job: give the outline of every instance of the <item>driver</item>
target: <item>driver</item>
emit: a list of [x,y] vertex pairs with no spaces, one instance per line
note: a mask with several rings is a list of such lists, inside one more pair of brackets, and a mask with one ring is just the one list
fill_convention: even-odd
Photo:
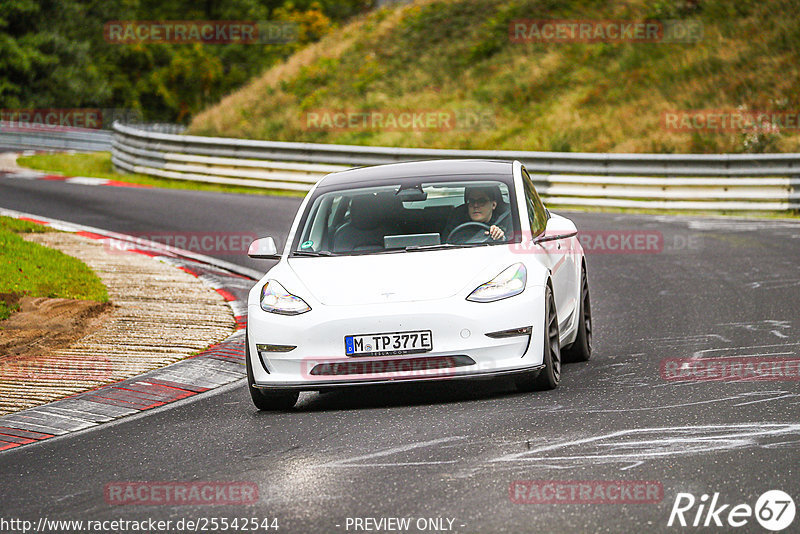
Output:
[[509,217],[499,224],[494,223],[505,214],[505,210],[497,209],[501,201],[499,188],[491,186],[467,186],[464,193],[465,204],[456,208],[444,230],[443,235],[447,238],[454,229],[460,225],[470,222],[482,223],[490,227],[483,232],[493,240],[501,240],[505,238]]

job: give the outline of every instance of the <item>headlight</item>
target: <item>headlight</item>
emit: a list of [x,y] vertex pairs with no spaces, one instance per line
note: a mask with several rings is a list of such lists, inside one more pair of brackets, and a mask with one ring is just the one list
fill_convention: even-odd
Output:
[[499,300],[517,295],[523,292],[526,284],[527,276],[526,267],[520,262],[509,267],[503,271],[492,280],[477,287],[466,299],[475,302],[490,302]]
[[311,309],[305,301],[301,298],[291,294],[279,283],[275,280],[268,280],[261,291],[260,305],[263,310],[268,312],[285,315],[296,315],[304,313]]

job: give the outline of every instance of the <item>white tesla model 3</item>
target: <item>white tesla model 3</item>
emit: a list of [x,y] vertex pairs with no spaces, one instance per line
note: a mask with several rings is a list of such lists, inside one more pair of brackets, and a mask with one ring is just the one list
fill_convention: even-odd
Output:
[[412,381],[466,379],[512,375],[521,390],[552,389],[559,385],[562,360],[589,360],[591,353],[591,311],[585,261],[574,223],[545,209],[526,170],[519,161],[446,160],[402,163],[355,169],[327,175],[308,193],[298,211],[281,254],[270,236],[252,242],[250,257],[280,260],[249,292],[246,346],[249,389],[255,406],[263,410],[286,409],[295,405],[300,391]]

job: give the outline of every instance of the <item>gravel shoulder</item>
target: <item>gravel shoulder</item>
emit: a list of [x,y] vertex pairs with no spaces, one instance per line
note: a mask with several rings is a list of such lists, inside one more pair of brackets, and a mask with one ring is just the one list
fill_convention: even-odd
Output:
[[[113,249],[102,242],[72,233],[26,234],[25,239],[60,250],[81,260],[95,272],[108,289],[111,305],[98,307],[91,304],[76,306],[39,299],[23,302],[22,312],[28,311],[32,315],[10,320],[0,339],[0,415],[23,410],[138,375],[186,358],[230,336],[237,329],[233,312],[222,295],[191,274],[142,254]],[[70,339],[70,326],[87,329],[79,339]]]

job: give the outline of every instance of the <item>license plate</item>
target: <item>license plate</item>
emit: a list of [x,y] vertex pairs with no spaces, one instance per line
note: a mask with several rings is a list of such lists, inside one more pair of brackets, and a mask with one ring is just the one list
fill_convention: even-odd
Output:
[[345,337],[346,355],[396,355],[414,353],[427,352],[432,350],[432,333],[429,329],[424,331],[414,331],[378,334],[353,335]]

